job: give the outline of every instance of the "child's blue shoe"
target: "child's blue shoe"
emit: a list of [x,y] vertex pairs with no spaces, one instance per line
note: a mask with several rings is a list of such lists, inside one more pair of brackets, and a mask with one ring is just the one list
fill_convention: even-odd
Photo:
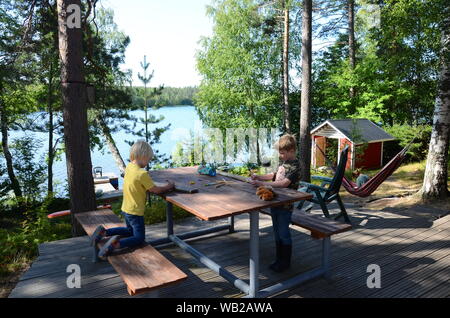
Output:
[[114,244],[116,244],[119,240],[119,235],[114,235],[116,236],[112,236],[102,247],[99,251],[98,256],[99,258],[104,259],[109,255],[111,254],[114,249]]
[[105,228],[101,225],[99,225],[94,232],[90,238],[90,242],[91,246],[95,246],[99,242],[105,237],[106,232]]

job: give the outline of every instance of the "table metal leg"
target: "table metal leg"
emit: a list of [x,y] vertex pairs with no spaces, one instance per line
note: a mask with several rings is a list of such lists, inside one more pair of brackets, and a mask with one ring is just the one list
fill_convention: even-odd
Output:
[[218,264],[185,242],[175,235],[171,235],[170,238],[174,243],[184,250],[189,253],[200,262],[218,274],[236,287],[242,291],[247,294],[249,293],[249,285],[245,282],[238,278],[234,275]]
[[250,212],[250,265],[249,263],[250,269],[250,282],[249,297],[254,298],[258,296],[259,284],[259,223],[259,211]]
[[327,237],[323,239],[322,246],[323,244],[322,253],[322,268],[324,272],[324,274],[323,274],[325,278],[329,278],[330,276],[329,267],[330,269],[330,257],[331,241],[330,237]]

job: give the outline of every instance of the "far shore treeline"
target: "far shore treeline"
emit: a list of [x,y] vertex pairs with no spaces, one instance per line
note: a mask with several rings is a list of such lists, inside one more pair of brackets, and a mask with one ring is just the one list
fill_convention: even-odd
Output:
[[[148,100],[148,106],[153,107],[176,106],[182,105],[187,106],[194,106],[194,95],[197,93],[198,89],[197,87],[190,86],[188,87],[164,87],[159,95],[153,96]],[[132,105],[138,107],[142,107],[144,104],[144,87],[134,86],[132,89]],[[154,88],[149,88],[150,90],[154,90]]]

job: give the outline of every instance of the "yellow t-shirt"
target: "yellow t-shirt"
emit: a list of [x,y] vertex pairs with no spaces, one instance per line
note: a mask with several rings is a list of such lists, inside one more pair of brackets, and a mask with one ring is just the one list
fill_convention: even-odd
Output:
[[126,168],[123,186],[123,202],[121,208],[123,212],[134,215],[142,216],[144,215],[146,199],[146,191],[155,186],[153,181],[147,171],[141,168],[137,165],[133,163],[129,163]]

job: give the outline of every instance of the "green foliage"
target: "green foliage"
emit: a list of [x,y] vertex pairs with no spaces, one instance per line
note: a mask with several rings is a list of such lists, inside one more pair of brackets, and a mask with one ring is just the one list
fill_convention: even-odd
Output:
[[46,179],[46,166],[42,164],[42,160],[35,158],[35,154],[42,146],[42,142],[29,136],[15,139],[12,147],[12,152],[15,172],[21,186],[23,194],[23,198],[26,204],[34,204],[41,197],[45,190],[46,189],[42,187]]
[[430,125],[422,125],[412,126],[404,124],[405,125],[396,125],[383,127],[386,131],[398,140],[385,143],[384,152],[385,156],[388,156],[383,161],[389,160],[405,146],[412,142],[410,149],[407,153],[407,161],[412,162],[422,161],[422,160],[426,159],[428,151],[432,128]]
[[[325,153],[328,159],[332,162],[334,166],[337,166],[338,152],[338,139],[328,138],[326,140],[326,148]],[[324,163],[328,166],[327,162]]]
[[[281,25],[277,19],[280,14],[277,2],[262,6],[256,0],[221,0],[213,2],[212,6],[208,8],[208,13],[214,24],[212,37],[201,39],[202,48],[197,55],[197,67],[203,78],[195,101],[200,117],[209,127],[222,128],[249,127],[280,127],[282,122],[281,99],[281,67],[280,63],[282,39],[280,29]],[[298,53],[295,38],[293,36],[291,52]]]
[[105,144],[103,141],[104,133],[97,121],[99,118],[104,122],[111,133],[121,130],[125,130],[128,132],[133,129],[128,125],[124,124],[125,121],[138,121],[130,116],[129,112],[132,107],[132,91],[125,86],[130,76],[129,71],[122,71],[120,65],[124,63],[126,50],[130,42],[130,38],[120,30],[114,19],[114,10],[101,8],[96,12],[96,24],[90,24],[86,33],[84,40],[88,48],[89,63],[85,64],[86,80],[95,87],[95,102],[89,106],[88,118],[90,131],[91,148],[96,146],[102,151]]
[[1,146],[0,149],[0,210],[2,210],[2,202],[1,198],[3,198],[12,190],[10,184],[9,180],[7,177],[7,170],[5,165],[3,161],[3,151]]
[[[138,118],[134,116],[130,116],[129,119],[133,119],[134,123],[133,127],[123,127],[127,132],[133,136],[140,137],[146,140],[151,145],[159,143],[161,135],[170,128],[170,124],[164,127],[158,127],[151,131],[150,126],[159,123],[165,119],[162,115],[158,118],[149,112],[148,98],[160,95],[163,89],[163,85],[157,88],[151,88],[147,87],[153,77],[154,70],[149,75],[147,72],[150,65],[147,61],[144,55],[144,61],[140,63],[144,73],[144,75],[138,74],[138,76],[144,85],[144,88],[133,92],[141,92],[144,103],[140,108],[144,110],[144,118]],[[155,151],[154,156],[151,162],[152,165],[168,162],[168,159],[165,154],[161,154],[157,151]],[[131,146],[134,144],[135,140],[124,140]],[[136,129],[136,124],[140,124],[141,129]],[[150,94],[148,91],[150,88]]]
[[16,270],[22,265],[21,261],[25,262],[37,256],[38,249],[38,245],[45,242],[64,239],[71,237],[71,223],[66,219],[49,220],[46,214],[62,209],[67,209],[69,203],[68,199],[56,198],[48,198],[42,202],[36,203],[32,206],[29,206],[27,212],[18,211],[18,207],[14,205],[4,205],[0,213],[0,222],[2,226],[0,229],[0,276],[7,275]]
[[237,175],[249,177],[250,175],[250,171],[251,171],[256,174],[263,174],[265,173],[265,169],[263,167],[259,167],[254,164],[246,164],[246,165],[238,167],[234,167],[229,170],[228,173],[234,174]]
[[[149,97],[148,104],[151,107],[175,106],[182,105],[194,105],[194,95],[197,93],[198,89],[197,87],[184,87],[180,88],[172,87],[164,87],[159,95]],[[136,108],[142,108],[144,104],[144,98],[143,87],[133,87],[132,91],[133,93],[133,100],[132,105]]]
[[[314,77],[313,108],[320,108],[331,117],[340,118],[367,118],[375,122],[389,125],[398,124],[431,124],[436,92],[440,43],[440,30],[436,27],[443,18],[444,1],[398,0],[386,0],[380,5],[381,25],[375,28],[367,21],[372,17],[362,10],[357,16],[356,29],[357,43],[356,68],[352,71],[348,59],[348,36],[345,32],[340,34],[333,45],[318,54],[314,64]],[[349,91],[352,86],[357,94],[351,99]],[[360,1],[361,4],[369,1]]]
[[188,137],[181,141],[177,142],[176,146],[172,154],[172,160],[173,166],[192,166],[196,164],[201,164],[201,162],[195,162],[194,145],[194,134],[191,129]]
[[362,137],[362,133],[360,129],[357,125],[356,119],[352,119],[352,124],[350,134],[351,140],[358,145],[354,148],[355,154],[355,161],[357,162],[364,156],[365,152],[369,145],[368,144]]
[[[160,223],[166,221],[166,201],[160,197],[152,195],[151,197],[150,204],[148,201],[145,209],[144,216],[145,224],[148,225]],[[177,220],[192,216],[193,215],[175,205],[173,207],[173,214],[174,220]],[[122,220],[121,210],[122,200],[112,204],[112,209],[116,215],[118,215]]]

